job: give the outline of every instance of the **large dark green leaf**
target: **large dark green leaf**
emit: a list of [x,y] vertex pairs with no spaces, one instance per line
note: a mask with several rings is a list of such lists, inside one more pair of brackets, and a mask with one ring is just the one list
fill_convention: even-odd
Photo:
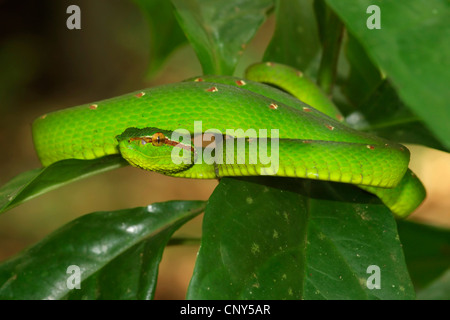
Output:
[[[450,109],[447,104],[450,99],[450,91],[448,87],[450,80],[450,40],[450,27],[447,20],[450,15],[450,2],[445,0],[378,1],[370,0],[325,0],[342,19],[350,31],[360,42],[371,59],[385,72],[402,99],[415,113],[421,117],[428,127],[440,140],[443,145],[450,149],[450,127],[447,122],[450,117]],[[369,29],[365,24],[370,15],[365,12],[370,5],[378,5],[381,11],[381,29]]]
[[[146,207],[121,210],[113,212],[98,212],[86,215],[73,221],[55,232],[31,248],[0,265],[0,299],[59,299],[63,298],[76,299],[148,299],[153,297],[159,263],[163,249],[173,232],[183,224],[203,211],[205,203],[201,201],[172,201],[153,204]],[[81,289],[70,289],[67,284],[73,274],[67,272],[69,266],[79,266],[81,273]]]
[[361,106],[359,110],[363,116],[363,122],[357,123],[353,123],[358,129],[369,131],[377,135],[396,142],[403,143],[421,144],[433,148],[442,150],[446,148],[435,137],[431,131],[426,127],[421,119],[415,115],[402,103],[397,94],[388,81],[383,81]]
[[[396,224],[390,211],[375,198],[353,186],[296,179],[278,178],[254,178],[250,179],[223,179],[209,200],[204,218],[202,243],[187,297],[191,299],[410,299],[414,297],[414,291],[408,275],[396,229]],[[366,282],[369,277],[367,267],[377,265],[381,270],[381,289],[367,289]]]
[[232,75],[239,59],[245,47],[255,34],[259,27],[264,21],[266,16],[266,12],[273,6],[273,0],[239,0],[235,1],[223,0],[171,0],[175,6],[177,18],[188,39],[192,45],[202,66],[204,74],[215,74]]
[[318,37],[318,32],[313,7],[313,0],[302,0],[282,1],[278,0],[276,3],[276,25],[274,34],[268,47],[264,55],[264,61],[272,61],[286,64],[297,68],[297,69],[305,71],[309,69],[312,63],[317,57],[320,51],[320,43]]
[[125,166],[128,164],[123,158],[117,155],[114,155],[92,160],[77,160],[73,159],[60,161],[44,168],[31,170],[20,174],[0,188],[0,213],[8,210],[24,202],[44,193],[71,182],[99,173]]
[[450,301],[450,269],[448,269],[442,276],[433,282],[426,288],[418,292],[417,297],[418,300],[443,300]]
[[170,1],[152,0],[133,0],[138,5],[145,16],[146,16],[150,31],[150,50],[149,73],[151,75],[157,71],[172,52],[182,44],[186,42],[186,39],[174,16],[173,7]]
[[399,221],[398,228],[401,241],[403,245],[404,252],[407,265],[416,290],[420,290],[428,285],[444,273],[450,267],[450,230],[404,221]]

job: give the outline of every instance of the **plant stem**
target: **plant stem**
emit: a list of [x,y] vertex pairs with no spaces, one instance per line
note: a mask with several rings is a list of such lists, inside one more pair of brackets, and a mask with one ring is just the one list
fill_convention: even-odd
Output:
[[326,7],[324,9],[322,23],[324,24],[321,30],[321,39],[323,51],[320,65],[317,77],[317,83],[327,95],[331,95],[337,72],[337,64],[344,30],[344,26],[340,19],[333,11]]

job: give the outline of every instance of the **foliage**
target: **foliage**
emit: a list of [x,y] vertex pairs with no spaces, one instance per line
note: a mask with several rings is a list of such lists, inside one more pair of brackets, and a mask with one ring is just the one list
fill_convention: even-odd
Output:
[[[81,217],[62,227],[37,244],[0,265],[0,299],[149,299],[153,297],[161,255],[174,231],[186,222],[205,211],[200,251],[187,295],[188,299],[414,299],[416,290],[419,298],[449,299],[450,232],[404,221],[395,221],[389,210],[374,197],[350,185],[294,179],[259,177],[222,180],[207,203],[199,201],[176,201],[111,212],[96,212]],[[172,0],[172,5],[155,11],[158,0],[135,0],[149,21],[152,43],[150,73],[154,73],[169,54],[187,39],[194,48],[205,74],[233,74],[242,52],[269,14],[276,15],[276,30],[263,58],[301,68],[326,90],[347,115],[358,113],[361,119],[353,126],[399,142],[417,143],[444,150],[450,147],[448,95],[449,72],[448,49],[450,4],[443,0],[380,1],[356,0],[293,0],[289,7],[285,1],[221,0]],[[67,160],[21,174],[0,189],[0,213],[45,192],[84,177],[127,165],[119,156],[87,161]],[[66,268],[76,264],[82,271],[81,290],[68,290]],[[381,10],[381,29],[368,29],[366,8],[377,3]],[[382,278],[381,289],[368,289],[369,265],[380,266]]]

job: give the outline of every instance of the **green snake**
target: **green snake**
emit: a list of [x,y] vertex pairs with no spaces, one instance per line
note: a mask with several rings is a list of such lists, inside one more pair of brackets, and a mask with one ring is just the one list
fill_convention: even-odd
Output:
[[[266,174],[279,176],[315,179],[354,184],[378,196],[397,217],[407,217],[425,198],[425,191],[420,181],[408,168],[410,154],[406,147],[370,134],[357,131],[347,126],[343,121],[344,117],[323,92],[310,80],[300,72],[288,66],[267,62],[253,65],[248,68],[244,79],[227,76],[203,76],[176,83],[154,87],[113,98],[45,114],[34,121],[32,130],[35,148],[44,167],[64,159],[92,159],[119,153],[133,166],[177,177],[212,179],[227,176],[246,176]],[[276,155],[277,167],[273,169],[262,157],[254,156],[255,152]],[[216,146],[196,144],[196,137],[203,141],[210,130],[216,139]],[[211,161],[197,161],[209,153]],[[182,132],[186,134],[175,139],[172,134]],[[174,160],[173,154],[180,154],[178,163]]]

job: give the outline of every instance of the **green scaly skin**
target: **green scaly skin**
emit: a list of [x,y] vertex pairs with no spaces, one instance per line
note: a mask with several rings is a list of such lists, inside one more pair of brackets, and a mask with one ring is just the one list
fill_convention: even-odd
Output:
[[[153,128],[170,132],[180,128],[185,129],[194,135],[194,121],[202,121],[203,130],[215,128],[225,135],[227,129],[255,129],[267,129],[270,137],[270,129],[279,129],[279,170],[275,175],[333,181],[357,184],[380,197],[397,216],[404,217],[422,202],[425,194],[420,181],[407,171],[409,152],[405,147],[374,136],[356,131],[327,116],[330,112],[336,119],[341,119],[340,113],[328,107],[320,112],[276,89],[250,81],[229,77],[202,77],[202,81],[190,81],[151,88],[118,97],[54,112],[40,117],[33,124],[33,138],[38,155],[43,165],[47,166],[57,161],[70,158],[83,159],[92,159],[108,155],[121,153],[132,165],[178,177],[199,178],[212,178],[227,176],[260,175],[262,163],[238,165],[218,165],[196,164],[179,170],[170,164],[172,146],[156,147],[149,145],[144,152],[133,148],[139,145],[139,140],[131,143],[121,135],[129,128]],[[245,138],[249,136],[236,134],[234,138]],[[159,149],[162,154],[155,157],[154,152]],[[158,161],[166,162],[162,168]],[[391,189],[399,184],[403,187]]]
[[301,72],[289,66],[271,62],[267,62],[265,63],[259,63],[249,66],[246,71],[246,77],[252,80],[277,86],[288,92],[300,100],[311,105],[318,110],[339,121],[343,121],[344,117],[339,110],[319,87]]
[[[339,121],[344,121],[344,118],[338,109],[320,88],[319,88],[309,79],[299,71],[289,66],[271,62],[258,63],[248,67],[246,71],[246,77],[253,80],[277,86],[281,88],[302,101],[309,104],[321,112]],[[406,217],[417,208],[426,196],[425,188],[415,174],[408,168],[400,183],[395,188],[387,189],[360,185],[359,187],[378,196],[398,217]],[[300,108],[299,104],[289,104],[294,107]]]

